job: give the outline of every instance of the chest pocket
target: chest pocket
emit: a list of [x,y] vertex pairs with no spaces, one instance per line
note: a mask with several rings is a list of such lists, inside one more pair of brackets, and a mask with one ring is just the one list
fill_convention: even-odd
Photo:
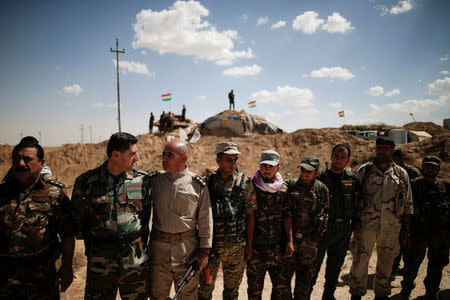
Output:
[[142,204],[143,198],[142,191],[141,187],[128,187],[126,191],[126,203],[125,203],[121,205],[126,205],[126,211],[135,213],[137,212],[141,212],[143,208],[143,202]]
[[195,191],[179,189],[176,194],[173,200],[172,198],[171,208],[175,211],[177,215],[190,218],[194,218],[195,216],[198,201],[198,197],[195,192]]
[[341,182],[343,187],[344,197],[344,217],[352,217],[353,215],[354,207],[355,205],[353,196],[355,191],[355,181],[353,180],[342,180]]
[[106,221],[109,219],[111,211],[110,198],[106,195],[102,195],[104,196],[95,197],[91,198],[90,203],[91,201],[91,206],[94,214],[96,218],[98,218],[102,221]]
[[383,177],[381,176],[377,176],[373,174],[369,174],[364,184],[365,184],[365,192],[369,198],[373,198],[373,197],[377,192],[381,190],[381,186],[383,185]]

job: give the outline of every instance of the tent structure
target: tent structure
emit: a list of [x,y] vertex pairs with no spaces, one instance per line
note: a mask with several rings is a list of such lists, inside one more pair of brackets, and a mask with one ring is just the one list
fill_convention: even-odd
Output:
[[428,138],[432,138],[432,135],[431,135],[425,131],[413,131],[409,130],[408,133],[408,141],[411,142],[421,141]]
[[256,132],[262,134],[269,134],[282,133],[283,130],[259,116],[248,114],[243,110],[239,112],[232,110],[227,110],[207,119],[201,125],[202,131],[207,134],[222,135],[242,136],[247,132],[252,133]]

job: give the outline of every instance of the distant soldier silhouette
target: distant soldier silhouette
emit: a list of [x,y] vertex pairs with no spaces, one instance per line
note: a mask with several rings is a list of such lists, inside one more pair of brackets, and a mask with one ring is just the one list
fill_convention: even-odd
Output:
[[154,120],[154,116],[152,112],[151,112],[150,116],[149,125],[149,133],[152,133],[153,131]]
[[185,121],[186,109],[185,105],[183,103],[183,106],[181,120],[183,123]]
[[230,111],[232,106],[233,106],[233,110],[235,109],[234,96],[233,88],[228,95],[229,101],[229,107]]
[[160,122],[159,131],[161,132],[165,131],[166,125],[166,120],[165,113],[163,110],[162,113],[160,117]]
[[174,127],[175,119],[174,114],[171,112],[169,112],[165,119],[166,119],[166,131],[170,132],[173,131]]

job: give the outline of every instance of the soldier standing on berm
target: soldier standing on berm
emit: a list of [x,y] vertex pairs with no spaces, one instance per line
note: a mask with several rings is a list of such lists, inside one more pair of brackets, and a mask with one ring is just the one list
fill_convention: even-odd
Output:
[[[254,220],[253,211],[256,207],[255,202],[251,201],[254,191],[250,178],[244,173],[237,171],[237,164],[239,152],[235,142],[220,142],[216,148],[216,161],[219,166],[218,170],[207,175],[206,179],[212,206],[214,224],[213,247],[213,255],[209,262],[212,278],[212,286],[201,282],[199,293],[199,300],[211,299],[219,266],[222,265],[224,283],[223,300],[237,300],[240,286],[245,268],[245,260],[251,257]],[[250,238],[246,240],[246,222],[247,224],[247,234]]]
[[[44,164],[44,151],[34,137],[26,137],[12,150],[12,172],[9,180],[0,185],[0,299],[34,299],[55,300],[59,299],[59,280],[62,292],[69,287],[73,280],[72,261],[74,248],[73,227],[73,221],[71,215],[70,201],[66,194],[64,185],[55,181],[45,179],[39,175]],[[62,252],[61,268],[57,274],[55,267],[55,262]]]
[[248,300],[261,300],[266,272],[269,273],[272,283],[272,287],[271,300],[279,300],[292,299],[291,290],[291,278],[289,275],[289,263],[286,257],[291,257],[294,252],[294,248],[292,234],[292,219],[287,191],[288,187],[278,172],[279,168],[280,155],[275,150],[266,150],[261,152],[260,168],[256,173],[252,180],[255,189],[257,209],[255,212],[255,226],[253,243],[254,247],[251,259],[247,263]]
[[112,135],[108,141],[107,152],[108,159],[102,165],[79,176],[76,180],[72,196],[72,200],[77,228],[77,237],[83,237],[85,246],[85,253],[87,257],[87,270],[85,294],[85,299],[108,299],[115,300],[118,288],[122,299],[146,299],[148,292],[148,244],[149,230],[148,226],[151,210],[151,203],[149,193],[149,177],[145,172],[132,168],[138,160],[137,138],[131,134],[120,132]]
[[361,205],[358,209],[361,220],[361,229],[354,236],[350,246],[354,258],[351,269],[349,281],[351,297],[352,300],[359,299],[367,292],[368,265],[375,243],[377,246],[377,264],[374,282],[375,299],[387,299],[391,291],[390,280],[392,266],[395,258],[398,254],[400,249],[399,236],[403,243],[407,240],[411,216],[413,209],[411,191],[407,172],[392,162],[392,156],[394,152],[395,144],[389,137],[379,137],[376,141],[376,157],[374,161],[362,165],[357,172],[357,179],[360,190],[361,200],[357,202]]
[[[162,163],[164,171],[156,172],[151,175],[153,206],[154,210],[151,237],[151,266],[150,271],[152,280],[151,293],[151,300],[166,300],[169,294],[172,283],[178,284],[188,269],[190,263],[197,262],[200,271],[208,264],[208,257],[212,244],[213,224],[210,200],[207,186],[203,178],[195,174],[188,169],[186,164],[188,157],[188,148],[184,141],[175,139],[165,145],[162,155]],[[198,274],[189,283],[178,298],[180,300],[196,300],[198,296]]]

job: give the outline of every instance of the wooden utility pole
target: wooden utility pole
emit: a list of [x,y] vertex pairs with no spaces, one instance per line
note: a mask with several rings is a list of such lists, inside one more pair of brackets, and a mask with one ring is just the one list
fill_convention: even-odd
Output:
[[110,50],[110,52],[112,52],[116,53],[116,58],[117,76],[117,90],[118,108],[118,122],[119,132],[121,132],[121,128],[120,111],[120,97],[119,78],[119,53],[125,53],[125,52],[124,48],[122,51],[118,50],[118,39],[116,39],[116,48],[114,51],[111,47]]

